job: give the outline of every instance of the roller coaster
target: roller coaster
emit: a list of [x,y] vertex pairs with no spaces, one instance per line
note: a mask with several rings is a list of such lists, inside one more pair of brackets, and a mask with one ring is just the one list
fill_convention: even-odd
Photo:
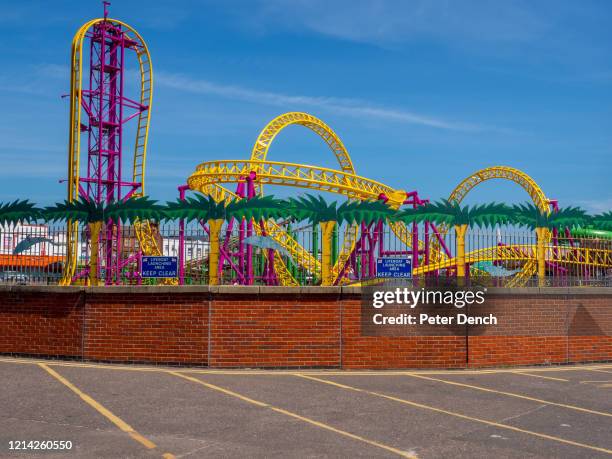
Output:
[[[68,199],[72,201],[82,196],[102,202],[145,195],[145,168],[153,89],[153,73],[150,54],[142,37],[129,25],[108,17],[106,3],[104,17],[85,23],[74,37],[72,48],[68,174]],[[349,200],[382,200],[395,209],[420,206],[427,202],[417,192],[394,188],[358,174],[347,149],[337,134],[319,118],[304,112],[290,112],[278,116],[267,124],[256,139],[249,159],[207,161],[200,164],[179,189],[181,199],[189,191],[211,196],[218,202],[252,198],[263,193],[266,185],[333,193]],[[444,240],[449,228],[428,222],[421,225],[389,221],[376,223],[345,225],[339,239],[339,249],[332,270],[332,285],[356,284],[349,274],[361,269],[365,278],[376,278],[376,259],[388,255],[407,254],[413,259],[413,276],[454,275],[458,260]],[[288,257],[313,279],[321,279],[321,262],[314,247],[301,245],[283,222],[231,220],[226,225],[219,260],[219,272],[230,271],[234,282],[245,285],[260,283],[275,285],[298,286],[301,282],[287,265]],[[106,284],[119,283],[122,270],[130,264],[137,265],[142,255],[161,255],[159,240],[151,223],[145,221],[133,223],[138,243],[132,253],[124,254],[119,232],[112,229],[122,226],[120,221],[108,222],[102,235],[104,252],[100,258],[106,271]],[[275,138],[286,128],[295,125],[305,127],[320,137],[337,160],[338,169],[268,160],[268,154]],[[497,166],[479,170],[462,180],[449,196],[449,200],[460,203],[476,186],[490,180],[505,180],[520,186],[542,212],[553,212],[556,205],[527,173],[511,167]],[[508,286],[524,285],[537,273],[536,246],[532,244],[499,244],[488,248],[475,250],[466,254],[466,263],[477,271],[476,262],[508,263],[519,267]],[[612,250],[577,246],[565,251],[555,244],[555,233],[546,232],[546,259],[549,266],[588,266],[607,270],[612,268]],[[87,267],[78,268],[77,255],[80,236],[87,243],[88,234],[79,234],[78,222],[70,222],[66,268],[62,283],[71,284],[85,277]],[[129,181],[122,177],[124,124],[136,122],[132,172]],[[252,244],[245,243],[250,237],[263,235],[273,240],[276,247],[265,251],[265,267],[259,277],[255,275]],[[125,61],[129,54],[135,57],[139,70],[140,93],[129,99],[124,92]],[[380,234],[384,224],[402,244],[401,250],[389,250]],[[81,164],[82,137],[88,139],[86,168]],[[181,221],[179,257],[184,255],[184,225]],[[181,260],[178,284],[185,281],[185,260]],[[84,72],[84,59],[89,64],[88,71]]]
[[[85,23],[73,37],[71,52],[70,100],[67,199],[71,202],[83,197],[98,203],[106,203],[144,195],[146,158],[153,92],[153,72],[150,54],[144,40],[136,30],[123,22],[108,18],[108,2],[104,2],[104,16]],[[141,254],[161,254],[149,222],[135,222],[134,226],[139,243],[139,250],[125,257],[121,237],[121,221],[108,221],[99,245],[104,252],[99,258],[104,269],[106,284],[119,283],[122,271],[130,264],[137,264]],[[79,234],[79,222],[68,222],[66,261],[61,284],[68,285],[85,278],[89,268],[79,261],[79,240],[83,238],[88,246],[89,234]],[[135,135],[131,178],[124,179],[124,132],[129,122],[134,123]],[[130,57],[134,58],[139,70],[139,94],[130,98],[126,92],[126,67]],[[82,157],[82,144],[86,144],[86,159]]]
[[[201,163],[187,181],[187,189],[213,196],[217,201],[246,198],[263,193],[264,185],[285,186],[334,193],[350,199],[371,200],[382,199],[393,208],[422,205],[425,201],[415,191],[407,192],[358,175],[348,152],[338,135],[321,120],[307,113],[291,112],[275,118],[262,131],[256,140],[249,160],[218,160]],[[405,247],[405,253],[411,254],[413,261],[413,275],[418,276],[456,268],[457,261],[445,243],[443,236],[449,229],[427,222],[423,228],[413,224],[412,229],[400,222],[388,221],[388,226]],[[304,126],[318,135],[328,146],[338,161],[339,169],[267,160],[268,152],[275,137],[285,128],[292,125]],[[363,225],[346,227],[341,249],[333,269],[334,285],[351,282],[346,273],[355,270],[356,253],[366,252],[366,264],[373,266],[372,259],[386,254],[382,240],[371,237],[377,233],[372,228]],[[557,202],[549,199],[533,179],[518,169],[502,166],[481,169],[463,180],[449,195],[449,199],[460,203],[473,188],[486,181],[496,179],[511,181],[525,190],[537,207],[549,213]],[[522,244],[518,245],[501,245],[469,252],[465,257],[468,264],[485,261],[519,263],[521,268],[508,285],[524,285],[536,272],[536,245]],[[612,253],[608,250],[576,247],[569,251],[555,250],[551,245],[547,254],[547,262],[552,265],[587,265],[606,269],[612,267]],[[266,232],[307,271],[320,276],[320,262],[285,231],[272,221],[262,223],[261,230]],[[278,253],[274,259],[275,281],[282,285],[297,285],[296,279],[290,274]],[[232,255],[227,253],[221,263],[227,262],[233,268],[248,264],[248,254],[237,254],[239,263],[231,263]],[[238,190],[234,194],[223,185],[235,184]],[[243,233],[248,237],[257,226],[250,222],[250,229]],[[249,283],[249,275],[238,275],[239,281]],[[548,232],[546,242],[550,242],[554,234]],[[373,269],[368,275],[374,279],[376,275]],[[247,196],[243,192],[246,184]]]

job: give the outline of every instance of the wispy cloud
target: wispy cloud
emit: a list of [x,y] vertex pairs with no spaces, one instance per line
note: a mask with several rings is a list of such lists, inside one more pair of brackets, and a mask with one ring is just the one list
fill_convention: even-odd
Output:
[[511,0],[503,2],[492,2],[480,0],[466,0],[459,2],[448,0],[417,0],[405,1],[383,0],[336,0],[332,2],[325,0],[257,0],[254,7],[243,11],[242,22],[248,25],[263,30],[282,28],[302,29],[347,40],[381,45],[385,45],[423,38],[442,40],[456,43],[463,42],[525,43],[542,36],[549,28],[549,22],[556,14],[557,8],[543,15],[541,10],[526,2]]
[[195,78],[181,74],[158,72],[156,80],[159,85],[177,90],[199,94],[211,95],[236,100],[267,105],[282,106],[291,109],[299,109],[299,107],[314,107],[336,113],[363,118],[374,118],[447,130],[460,131],[473,131],[496,130],[500,129],[473,124],[451,121],[403,110],[379,106],[357,99],[313,96],[293,95],[257,90],[239,86],[218,84],[207,80]]
[[235,24],[251,33],[277,35],[284,32],[317,35],[390,49],[405,48],[407,44],[420,47],[423,43],[467,51],[472,54],[519,59],[524,63],[527,55],[533,62],[562,63],[572,70],[579,61],[584,67],[596,70],[601,62],[605,62],[609,53],[609,25],[605,18],[609,16],[609,3],[592,0],[584,0],[580,2],[549,0],[532,1],[524,0],[491,1],[487,0],[333,0],[249,0],[248,7],[235,7],[232,12]]
[[607,197],[609,198],[605,198],[594,200],[571,200],[572,204],[577,205],[583,207],[588,211],[594,213],[600,213],[608,211],[612,211],[612,197]]
[[58,64],[50,63],[46,63],[42,64],[38,64],[35,68],[36,72],[39,76],[52,78],[66,80],[70,77],[70,67],[67,65]]
[[48,79],[56,81],[69,81],[70,71],[69,67],[65,65],[51,64],[34,64],[18,71],[9,71],[5,68],[3,73],[0,73],[0,91],[31,95],[40,95],[49,94]]

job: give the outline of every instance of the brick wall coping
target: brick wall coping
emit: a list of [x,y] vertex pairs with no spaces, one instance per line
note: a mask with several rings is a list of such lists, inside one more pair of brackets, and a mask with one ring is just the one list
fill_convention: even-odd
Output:
[[[72,286],[40,286],[0,285],[0,292],[47,293],[69,293],[84,292],[90,294],[153,294],[166,293],[189,294],[220,294],[243,295],[294,295],[298,296],[309,295],[352,296],[361,295],[362,287],[340,286],[325,287],[319,286],[289,287],[279,286],[207,286],[201,285],[179,286],[104,286],[94,287]],[[576,296],[587,295],[612,296],[612,287],[527,287],[523,288],[487,288],[487,295],[565,295]]]

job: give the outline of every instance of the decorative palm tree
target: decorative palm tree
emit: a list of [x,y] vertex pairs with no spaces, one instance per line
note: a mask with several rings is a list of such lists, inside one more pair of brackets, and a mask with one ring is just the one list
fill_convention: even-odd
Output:
[[513,221],[519,225],[535,230],[537,239],[536,252],[536,257],[538,264],[538,276],[541,285],[543,284],[546,272],[545,263],[545,242],[549,230],[583,225],[591,219],[586,213],[586,211],[577,207],[573,207],[561,208],[554,212],[544,211],[532,204],[532,202],[519,205],[512,206]]
[[595,228],[599,229],[604,230],[612,231],[612,211],[608,211],[594,216],[591,218],[591,222]]
[[333,285],[333,275],[332,270],[333,260],[334,232],[338,223],[348,222],[349,224],[365,222],[369,224],[374,221],[383,220],[395,212],[381,201],[347,201],[338,206],[336,201],[328,202],[321,196],[307,195],[296,198],[289,198],[286,202],[287,213],[297,220],[307,220],[314,226],[319,225],[322,233],[321,250],[321,284],[325,286]]
[[406,223],[429,221],[439,224],[446,224],[454,227],[456,240],[457,277],[461,279],[465,278],[466,271],[465,266],[465,239],[468,227],[473,225],[482,227],[511,222],[512,213],[510,208],[504,204],[498,203],[493,203],[471,206],[467,205],[461,206],[458,202],[443,199],[437,202],[412,209],[406,209],[398,213],[395,218]]
[[363,223],[368,224],[375,222],[383,221],[396,214],[396,211],[386,205],[383,201],[378,200],[376,201],[346,201],[338,207],[337,214],[338,222],[341,223],[345,221],[350,224],[355,223]]
[[233,218],[240,218],[260,220],[264,219],[285,217],[286,209],[279,200],[271,196],[257,196],[250,199],[243,199],[226,204],[224,201],[218,202],[211,196],[196,195],[195,197],[188,197],[183,200],[177,199],[177,201],[167,203],[165,211],[167,219],[182,219],[188,221],[206,221],[209,228],[209,285],[218,285],[219,279],[220,234],[224,221]]
[[337,202],[328,203],[322,196],[316,196],[309,194],[297,198],[291,197],[285,201],[285,206],[288,214],[298,221],[303,220],[307,220],[315,227],[319,225],[322,233],[321,250],[321,278],[322,285],[332,285],[333,281],[331,268],[332,264],[332,242],[334,229],[338,218],[338,213]]
[[89,262],[89,285],[98,285],[99,238],[104,221],[111,220],[117,221],[120,219],[125,221],[139,219],[158,219],[164,216],[163,207],[157,204],[157,202],[147,197],[132,198],[125,201],[117,201],[109,203],[99,203],[82,197],[78,200],[72,201],[65,201],[46,208],[42,211],[43,218],[48,221],[80,221],[86,223],[89,229],[91,245],[91,254]]
[[7,224],[16,223],[20,221],[35,221],[41,217],[41,209],[37,208],[35,204],[26,199],[27,200],[15,200],[14,202],[0,203],[0,224]]

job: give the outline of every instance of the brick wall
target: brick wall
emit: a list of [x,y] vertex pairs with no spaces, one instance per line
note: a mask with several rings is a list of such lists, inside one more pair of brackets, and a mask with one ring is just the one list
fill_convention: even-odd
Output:
[[85,338],[82,351],[83,358],[87,359],[130,362],[146,362],[206,365],[208,361],[208,325],[209,299],[207,294],[182,294],[178,297],[169,293],[154,294],[148,293],[119,294],[109,293],[93,293],[87,295],[85,307],[83,334]]
[[338,294],[296,295],[261,295],[244,293],[240,295],[224,294],[212,296],[211,313],[210,367],[340,367],[340,326],[341,302]]
[[0,287],[0,353],[64,357],[121,362],[169,363],[226,367],[302,368],[309,367],[340,368],[450,368],[604,361],[612,361],[612,292],[607,289],[548,290],[528,289],[491,292],[486,311],[494,313],[500,322],[497,326],[465,327],[465,333],[430,333],[423,328],[418,336],[366,336],[362,333],[360,296],[354,289],[316,288],[290,289],[227,286],[215,288],[199,287],[116,287],[112,288]]
[[83,332],[83,317],[85,294],[81,291],[64,291],[60,292],[55,289],[13,291],[9,290],[0,291],[0,353],[11,353],[78,357],[82,356]]
[[573,362],[586,362],[612,360],[612,294],[604,295],[589,294],[584,290],[577,290],[575,294],[556,294],[554,290],[547,294],[531,295],[527,294],[504,294],[491,296],[486,306],[472,307],[470,312],[475,314],[492,313],[498,318],[498,326],[469,327],[468,333],[469,365],[475,367],[503,365],[554,364]]
[[362,336],[361,329],[361,298],[357,295],[353,295],[343,300],[343,367],[348,369],[369,368],[453,368],[465,366],[467,360],[466,353],[466,341],[465,336]]

